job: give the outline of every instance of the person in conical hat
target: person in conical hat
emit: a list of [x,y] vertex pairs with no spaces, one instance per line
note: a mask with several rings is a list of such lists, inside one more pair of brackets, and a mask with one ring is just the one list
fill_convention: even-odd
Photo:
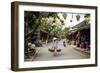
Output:
[[58,40],[55,36],[53,39],[53,43],[52,48],[54,49],[54,53],[53,53],[55,57],[57,54],[58,44]]

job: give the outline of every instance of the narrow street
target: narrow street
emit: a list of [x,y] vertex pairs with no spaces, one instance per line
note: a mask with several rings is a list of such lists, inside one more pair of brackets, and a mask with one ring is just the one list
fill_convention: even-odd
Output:
[[[25,22],[25,51],[25,61],[40,61],[55,60],[59,60],[76,59],[85,59],[90,58],[90,53],[91,55],[90,49],[91,51],[90,34],[90,14],[84,13],[76,13],[58,12],[31,12],[25,11],[25,18],[24,16]],[[62,39],[59,42],[58,49],[61,49],[61,52],[56,52],[58,53],[55,57],[53,52],[50,52],[50,48],[51,50],[52,48],[53,43],[51,42],[47,43],[47,41],[51,41],[54,37]],[[65,39],[67,39],[72,43],[70,44],[74,44],[75,45],[70,45],[65,42],[66,44],[66,48],[65,46],[64,48],[63,41],[65,41]],[[36,46],[33,47],[29,47],[33,45],[32,44]],[[57,47],[58,42],[57,44],[53,44]],[[32,43],[30,44],[32,45],[28,45],[28,43]],[[63,38],[65,38],[64,40]],[[30,49],[28,50],[26,49]],[[29,22],[30,21],[32,22]],[[33,32],[30,32],[31,31]],[[43,47],[40,47],[41,46]],[[31,52],[30,50],[31,49]]]
[[59,54],[56,56],[54,56],[52,52],[48,51],[48,49],[52,47],[52,43],[48,43],[47,45],[43,45],[43,47],[40,47],[40,50],[33,60],[34,61],[41,61],[54,60],[61,60],[74,59],[85,59],[91,57],[89,55],[83,54],[83,53],[76,50],[75,49],[75,48],[70,45],[66,44],[68,45],[65,47],[63,45],[63,40],[59,41],[59,47],[61,50],[62,51],[57,53]]

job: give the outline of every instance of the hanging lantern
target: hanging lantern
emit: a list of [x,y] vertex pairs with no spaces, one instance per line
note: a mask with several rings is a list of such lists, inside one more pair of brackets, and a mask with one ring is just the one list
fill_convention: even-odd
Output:
[[63,13],[62,15],[65,20],[67,17],[67,13]]
[[80,20],[80,15],[76,15],[77,22],[78,21]]
[[62,20],[59,21],[63,24],[61,25],[64,25],[64,21]]
[[55,17],[52,22],[53,23],[57,22],[56,21]]
[[72,20],[69,21],[72,22]]
[[72,20],[71,18],[70,22],[73,22],[73,12],[72,14]]
[[55,23],[55,20],[53,20],[52,23]]

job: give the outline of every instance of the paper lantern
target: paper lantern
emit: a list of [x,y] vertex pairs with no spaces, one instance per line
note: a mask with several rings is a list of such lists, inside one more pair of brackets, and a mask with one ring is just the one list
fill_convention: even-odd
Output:
[[63,13],[63,15],[62,15],[65,20],[67,17],[67,13]]
[[78,21],[80,20],[80,15],[76,15],[77,22]]

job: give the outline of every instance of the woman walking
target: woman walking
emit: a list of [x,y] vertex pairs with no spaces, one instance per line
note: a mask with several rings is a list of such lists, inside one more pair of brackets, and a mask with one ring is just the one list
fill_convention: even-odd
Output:
[[54,54],[55,57],[57,55],[58,43],[58,39],[57,38],[53,38],[53,43],[52,47],[54,50],[53,54]]

